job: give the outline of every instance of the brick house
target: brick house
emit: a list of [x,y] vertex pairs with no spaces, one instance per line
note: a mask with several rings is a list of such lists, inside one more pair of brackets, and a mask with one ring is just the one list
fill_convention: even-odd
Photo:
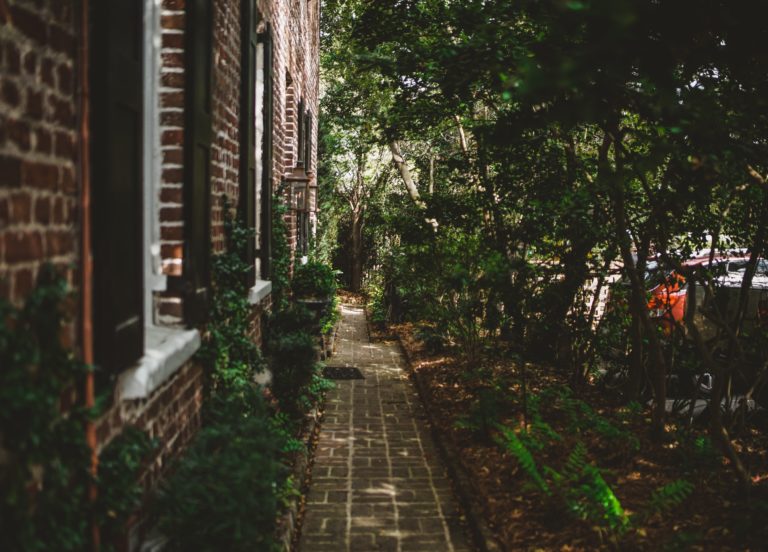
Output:
[[111,405],[95,426],[95,445],[100,449],[127,425],[139,426],[162,443],[147,478],[152,483],[170,457],[182,449],[199,426],[203,373],[193,358],[205,326],[206,301],[209,295],[211,254],[224,250],[222,205],[225,194],[256,233],[251,249],[250,300],[254,310],[254,339],[261,340],[260,314],[270,307],[269,281],[272,196],[277,193],[292,206],[288,217],[292,248],[304,250],[313,223],[318,97],[319,0],[0,0],[0,296],[19,305],[31,289],[44,262],[59,268],[82,301],[69,333],[74,349],[97,366],[96,393],[111,396]]

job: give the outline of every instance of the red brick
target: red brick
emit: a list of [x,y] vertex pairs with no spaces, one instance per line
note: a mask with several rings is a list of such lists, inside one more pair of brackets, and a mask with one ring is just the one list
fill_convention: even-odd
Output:
[[21,299],[27,296],[32,290],[34,286],[34,275],[32,269],[22,269],[14,272],[13,277],[14,284],[13,286],[15,299]]
[[74,36],[57,25],[50,25],[50,44],[53,49],[66,54],[73,54],[75,50],[75,45]]
[[161,244],[161,257],[164,259],[182,259],[182,246],[178,245],[170,244]]
[[62,167],[60,172],[61,180],[60,184],[63,192],[68,193],[73,193],[77,191],[77,183],[74,170],[70,167]]
[[9,224],[10,220],[10,208],[8,198],[0,198],[0,231],[4,228]]
[[59,89],[62,93],[67,95],[72,92],[72,70],[68,65],[62,64],[57,69]]
[[41,197],[36,200],[35,205],[35,221],[42,224],[49,224],[52,218],[51,200],[47,197]]
[[19,30],[28,37],[42,45],[46,43],[48,38],[48,28],[44,21],[36,14],[25,9],[19,6],[12,6],[11,11],[14,28]]
[[184,28],[185,19],[183,14],[176,14],[172,15],[165,15],[161,16],[161,28],[166,29],[179,30],[183,30]]
[[15,44],[10,42],[6,44],[6,60],[7,70],[10,75],[18,75],[21,70],[21,62],[20,53],[18,49]]
[[23,151],[27,151],[30,149],[31,141],[31,134],[29,125],[26,122],[17,120],[9,119],[6,124],[6,130],[8,139],[15,143],[18,148]]
[[52,140],[51,133],[47,130],[43,128],[39,128],[34,131],[36,143],[36,151],[42,153],[50,154],[52,151]]
[[30,88],[31,89],[27,89],[27,103],[26,110],[27,116],[34,120],[41,120],[44,114],[43,101],[43,93],[34,90]]
[[183,317],[183,309],[182,305],[178,302],[174,302],[164,301],[161,300],[159,304],[159,311],[160,315],[166,316]]
[[74,2],[56,1],[51,4],[51,10],[56,21],[63,25],[70,26],[73,22],[73,10]]
[[183,144],[183,139],[184,135],[182,130],[163,130],[161,138],[161,145],[179,145]]
[[28,193],[20,192],[10,196],[9,201],[11,213],[11,219],[15,224],[24,223],[29,223],[31,220],[31,199]]
[[161,239],[164,240],[179,241],[184,239],[184,234],[182,226],[167,226],[165,225],[161,227]]
[[180,148],[176,149],[169,149],[163,150],[163,164],[183,164],[183,149]]
[[51,87],[55,87],[54,72],[54,64],[53,60],[49,58],[44,58],[41,64],[41,77],[43,82],[47,85]]
[[4,80],[0,89],[0,94],[4,102],[11,107],[17,107],[20,102],[20,93],[18,88],[14,82],[8,80]]
[[49,231],[46,236],[46,242],[47,246],[46,251],[49,256],[58,256],[68,254],[74,251],[74,246],[75,242],[73,232],[67,231]]
[[71,133],[59,131],[55,135],[55,151],[57,156],[66,158],[67,159],[73,159],[75,150],[74,139]]
[[30,75],[34,75],[37,70],[37,54],[33,51],[29,51],[24,57],[24,68],[26,73]]
[[165,92],[161,94],[160,103],[162,107],[184,108],[184,92]]
[[72,127],[74,124],[74,113],[71,102],[67,100],[61,100],[50,94],[48,97],[48,102],[53,110],[53,120],[66,127]]
[[185,80],[183,72],[163,72],[161,75],[161,85],[165,87],[174,88],[183,88]]
[[183,211],[181,207],[165,207],[160,210],[160,214],[159,216],[161,221],[178,221],[182,220],[183,216]]
[[170,68],[184,68],[185,64],[184,54],[177,52],[163,52],[162,55],[162,66]]
[[32,187],[44,189],[55,189],[58,182],[58,167],[55,165],[32,161],[25,161],[22,168],[24,184]]
[[164,169],[162,172],[162,181],[168,183],[179,183],[183,182],[183,169],[179,168],[171,168],[169,169]]
[[0,187],[6,187],[10,186],[15,187],[21,185],[22,175],[22,161],[18,158],[4,155],[0,155]]
[[11,264],[28,261],[36,261],[42,259],[42,240],[40,234],[36,232],[16,232],[6,234],[6,263]]
[[162,187],[160,194],[160,201],[164,203],[182,203],[183,199],[183,192],[182,188]]
[[184,47],[184,35],[179,33],[162,33],[162,48],[183,49]]
[[184,113],[181,111],[173,111],[163,110],[161,114],[161,125],[165,126],[180,127],[184,127]]

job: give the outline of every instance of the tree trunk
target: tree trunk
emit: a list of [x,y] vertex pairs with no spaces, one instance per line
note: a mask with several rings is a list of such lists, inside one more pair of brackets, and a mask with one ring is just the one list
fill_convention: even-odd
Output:
[[[652,376],[651,380],[654,391],[654,404],[652,412],[652,430],[656,437],[661,438],[665,432],[666,406],[666,386],[667,366],[658,334],[653,322],[650,318],[646,301],[646,292],[643,278],[639,274],[632,255],[631,239],[627,222],[625,206],[624,183],[614,178],[609,186],[620,251],[623,263],[623,270],[630,282],[632,292],[631,311],[633,318],[638,319],[648,343],[649,360],[652,366]],[[614,144],[614,149],[616,168],[613,175],[621,177],[622,167],[620,146]],[[616,141],[621,140],[617,128],[608,134]],[[607,156],[601,162],[604,166],[601,172],[606,169]]]
[[362,230],[363,226],[362,213],[356,210],[352,214],[351,236],[352,252],[350,282],[350,287],[352,292],[359,292],[362,287],[363,263],[364,265],[363,252],[363,247]]

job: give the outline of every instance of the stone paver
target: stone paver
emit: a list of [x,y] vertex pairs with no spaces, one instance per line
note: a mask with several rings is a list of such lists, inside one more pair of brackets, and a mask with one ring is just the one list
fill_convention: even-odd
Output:
[[337,381],[335,390],[329,392],[317,450],[299,548],[301,552],[358,552],[391,551],[467,552],[471,550],[463,528],[459,523],[456,504],[446,475],[424,423],[418,398],[403,369],[404,362],[397,343],[369,343],[363,309],[343,305],[336,354],[330,364],[358,367],[365,376],[364,380]]

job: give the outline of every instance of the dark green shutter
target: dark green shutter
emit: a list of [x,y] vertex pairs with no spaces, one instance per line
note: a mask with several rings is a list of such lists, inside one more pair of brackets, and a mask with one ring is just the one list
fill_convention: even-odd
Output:
[[261,207],[262,211],[261,224],[261,269],[263,278],[269,278],[271,274],[272,206],[273,191],[272,187],[273,173],[273,116],[274,110],[273,87],[274,78],[273,71],[273,47],[270,24],[267,24],[266,31],[259,36],[259,40],[264,44],[264,125],[262,161],[263,165],[262,178],[262,200]]
[[306,113],[305,120],[306,127],[305,128],[305,155],[304,153],[306,171],[310,173],[312,166],[312,115],[309,109]]
[[[255,125],[256,55],[258,40],[257,30],[258,18],[255,0],[243,0],[241,10],[242,35],[241,40],[241,94],[240,117],[240,184],[239,203],[241,216],[248,229],[255,229],[255,201],[257,162],[255,147]],[[246,258],[250,268],[247,277],[247,282],[250,287],[255,283],[255,259],[256,251],[255,234],[248,239]]]
[[208,0],[186,0],[186,64],[184,174],[184,228],[185,232],[184,255],[184,310],[186,322],[193,325],[204,321],[207,314],[210,279],[210,250],[211,246],[210,219],[210,173],[212,130],[211,74],[212,70],[212,26],[213,22],[212,3]]
[[92,3],[91,87],[92,201],[94,281],[94,318],[95,358],[97,365],[112,372],[128,366],[143,354],[144,344],[143,291],[143,234],[142,185],[143,163],[142,147],[143,39],[143,20],[142,3],[134,0],[112,0]]
[[296,122],[298,131],[297,148],[297,162],[295,166],[305,168],[306,138],[306,116],[304,106],[304,101],[303,99],[299,102]]

